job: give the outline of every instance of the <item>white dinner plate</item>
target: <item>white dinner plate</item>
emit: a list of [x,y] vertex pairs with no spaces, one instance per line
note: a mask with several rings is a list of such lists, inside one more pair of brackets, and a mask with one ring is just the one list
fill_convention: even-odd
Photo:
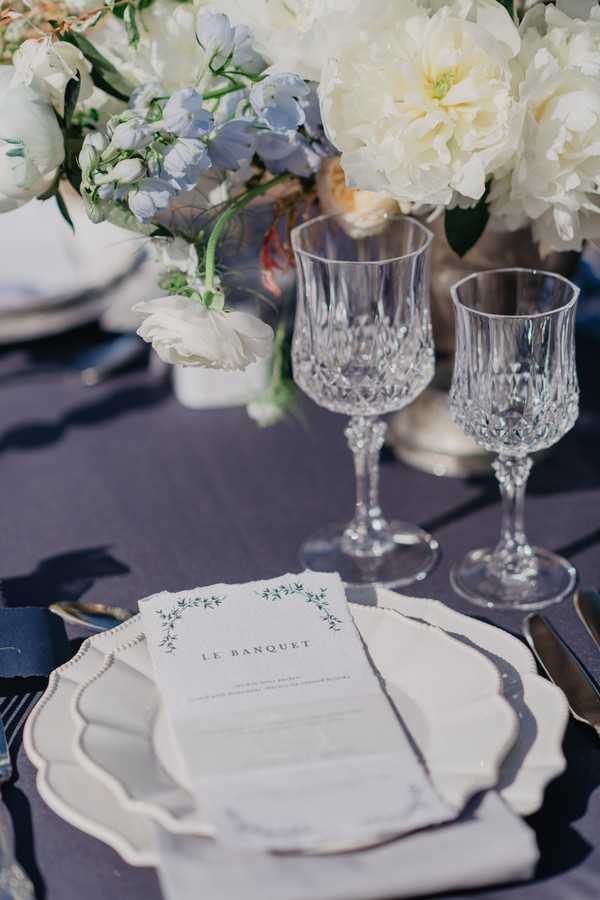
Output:
[[484,653],[497,667],[502,677],[504,694],[519,718],[519,737],[501,767],[499,786],[501,794],[514,811],[523,816],[531,815],[542,806],[545,786],[565,769],[566,761],[561,747],[569,716],[569,709],[563,692],[551,682],[540,676],[533,656],[524,643],[502,629],[457,612],[439,601],[405,596],[386,589],[377,589],[377,605],[395,609],[403,614],[431,624]]
[[[394,611],[351,605],[352,614],[373,662],[384,681],[390,697],[423,756],[437,790],[451,806],[461,809],[472,795],[497,784],[500,765],[518,735],[518,722],[510,705],[503,697],[499,672],[482,654],[447,636],[442,630],[403,616]],[[143,633],[108,655],[102,668],[80,687],[74,696],[72,710],[77,725],[73,751],[81,766],[113,789],[123,807],[150,817],[167,830],[181,834],[211,834],[211,828],[190,793],[153,677],[152,666]]]
[[[69,713],[76,687],[102,666],[105,655],[140,631],[137,617],[110,632],[93,636],[85,642],[77,656],[52,674],[47,690],[28,720],[25,731],[25,747],[29,757],[38,769],[37,785],[43,798],[54,811],[75,826],[109,844],[131,865],[155,865],[154,833],[149,820],[138,814],[125,812],[106,785],[77,764],[72,752],[75,724]],[[531,812],[540,805],[545,784],[565,767],[561,744],[568,713],[563,694],[537,675],[533,658],[522,642],[501,630],[455,612],[436,601],[407,597],[388,591],[378,591],[378,603],[393,606],[405,614],[434,622],[489,654],[502,672],[508,699],[517,711],[522,728],[515,745],[501,768],[500,780],[508,782],[503,792],[515,810],[523,814]],[[511,776],[513,766],[519,770]]]
[[73,695],[79,684],[102,666],[106,654],[139,630],[137,617],[109,631],[95,635],[84,642],[76,656],[51,674],[47,689],[27,720],[24,732],[24,745],[29,758],[38,770],[36,783],[40,794],[49,807],[67,822],[113,847],[128,864],[143,866],[156,865],[155,832],[153,824],[142,816],[121,809],[115,800],[114,793],[78,765],[72,753],[74,725],[70,712]]

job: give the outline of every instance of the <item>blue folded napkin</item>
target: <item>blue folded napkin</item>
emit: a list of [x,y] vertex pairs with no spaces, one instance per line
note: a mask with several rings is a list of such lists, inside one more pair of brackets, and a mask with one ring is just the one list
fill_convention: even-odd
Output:
[[19,677],[46,677],[53,670],[68,660],[73,655],[63,622],[59,617],[43,608],[33,607],[22,607],[10,608],[0,608],[0,679]]

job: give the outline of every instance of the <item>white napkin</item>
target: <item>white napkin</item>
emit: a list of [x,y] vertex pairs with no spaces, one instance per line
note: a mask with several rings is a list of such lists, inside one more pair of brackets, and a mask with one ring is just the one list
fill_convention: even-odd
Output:
[[292,856],[234,852],[215,842],[161,832],[159,839],[159,876],[165,900],[304,900],[377,900],[421,896],[460,889],[470,889],[531,878],[539,856],[533,831],[505,806],[497,794],[490,792],[455,823],[408,836],[387,845],[357,853],[324,857]]
[[157,682],[198,803],[215,827],[220,840],[236,848],[300,849],[372,843],[454,818],[457,812],[438,795],[367,658],[351,616],[339,576],[306,572],[244,585],[221,585],[173,594],[164,592],[139,603],[145,634]]

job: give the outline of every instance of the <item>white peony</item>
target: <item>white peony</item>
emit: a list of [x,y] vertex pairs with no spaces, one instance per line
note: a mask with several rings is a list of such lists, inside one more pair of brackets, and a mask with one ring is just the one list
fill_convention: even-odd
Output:
[[342,163],[350,186],[390,194],[403,203],[438,205],[471,205],[483,195],[487,181],[513,154],[519,138],[521,114],[515,99],[511,62],[519,47],[519,34],[505,10],[494,0],[457,0],[449,4],[434,3],[429,10],[410,0],[391,4],[384,0],[371,0],[369,22],[357,29],[353,43],[343,45],[324,69],[320,88],[321,110],[328,137],[342,153]]
[[0,121],[1,125],[0,146],[0,213],[23,205],[49,188],[64,157],[63,137],[52,108],[46,99],[27,86],[12,84],[13,67],[2,65],[0,69]]
[[525,109],[523,135],[519,152],[506,175],[495,182],[490,195],[492,226],[515,230],[533,221],[533,232],[543,256],[553,250],[580,249],[585,238],[600,238],[600,9],[596,7],[588,21],[571,18],[552,6],[533,9],[524,20],[522,48],[519,58],[524,74],[520,90],[520,99]]
[[95,89],[89,73],[92,68],[79,49],[67,42],[61,41],[55,42],[46,37],[40,40],[28,39],[19,48],[13,57],[14,73],[13,83],[27,85],[46,97],[52,104],[59,114],[63,115],[65,90],[67,83],[72,79],[78,79],[80,84],[78,104],[90,98]]
[[218,309],[209,308],[201,302],[181,296],[170,296],[164,298],[140,303],[133,307],[134,311],[144,313],[146,317],[136,332],[147,342],[152,343],[154,349],[163,361],[172,364],[220,369],[230,371],[243,369],[256,360],[268,357],[272,349],[273,333],[272,328],[253,315],[237,311],[228,312]]
[[[350,12],[359,10],[360,0],[218,0],[213,7],[228,15],[235,24],[245,24],[250,28],[256,49],[277,71],[294,72],[309,80],[318,81],[324,64],[330,58],[334,47],[346,37],[349,32],[345,29],[346,15]],[[366,5],[363,0],[363,15],[367,14]]]
[[87,36],[104,56],[117,67],[122,76],[134,87],[157,81],[161,83],[168,94],[182,87],[200,84],[206,72],[206,56],[196,39],[195,30],[196,10],[205,7],[206,3],[196,3],[196,9],[190,4],[181,3],[176,0],[155,0],[138,18],[140,40],[136,49],[131,45],[123,22],[116,15],[108,16]]

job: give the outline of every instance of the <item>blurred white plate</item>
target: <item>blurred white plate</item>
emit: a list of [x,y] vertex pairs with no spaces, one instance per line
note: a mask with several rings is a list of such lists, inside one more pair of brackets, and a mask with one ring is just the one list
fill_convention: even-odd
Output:
[[76,229],[74,234],[61,217],[54,200],[42,201],[35,200],[18,209],[0,216],[0,240],[2,247],[2,265],[0,269],[0,344],[51,335],[93,321],[111,304],[111,293],[137,271],[146,255],[145,238],[107,223],[94,224],[88,219],[82,200],[72,191],[65,196]]
[[[391,699],[424,758],[437,791],[452,805],[460,809],[473,795],[496,784],[500,765],[518,735],[517,718],[501,694],[501,681],[497,669],[479,652],[447,636],[444,632],[388,610],[351,605],[352,613],[374,665],[384,680]],[[76,722],[74,753],[82,767],[111,787],[123,808],[151,817],[165,829],[180,834],[211,834],[211,827],[192,798],[183,769],[153,677],[152,667],[143,633],[107,656],[104,666],[76,691],[72,709]]]

